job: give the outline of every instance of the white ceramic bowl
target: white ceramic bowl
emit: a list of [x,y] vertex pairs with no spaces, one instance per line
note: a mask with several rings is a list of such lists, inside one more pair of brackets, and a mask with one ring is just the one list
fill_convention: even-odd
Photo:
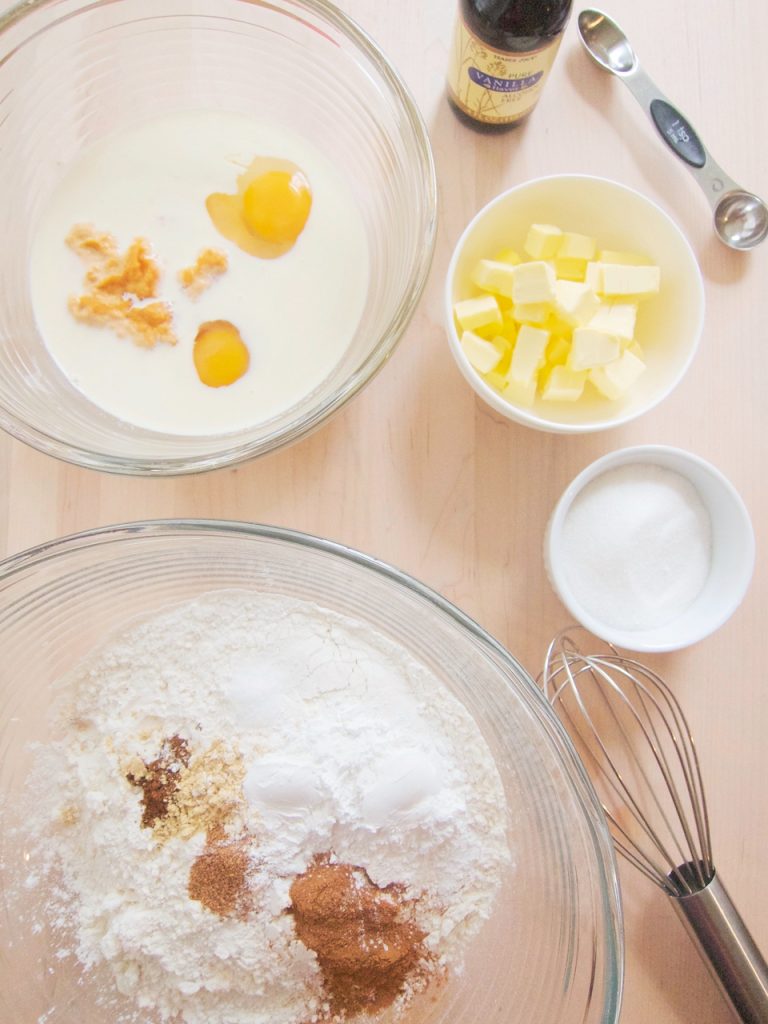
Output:
[[[693,644],[712,633],[728,620],[742,601],[752,577],[755,557],[755,542],[751,521],[743,501],[731,483],[712,465],[694,454],[669,446],[649,445],[621,449],[598,459],[577,475],[560,498],[549,521],[544,544],[544,562],[551,584],[568,611],[591,632],[609,642],[634,651],[658,652],[674,650]],[[563,544],[563,526],[574,500],[590,482],[607,471],[625,465],[638,463],[655,465],[679,473],[693,484],[709,513],[711,521],[712,543],[710,571],[701,592],[684,612],[673,620],[652,629],[621,630],[597,620],[577,601],[564,569]]]
[[[667,396],[684,376],[698,345],[704,317],[704,291],[700,270],[688,242],[670,217],[657,205],[633,189],[606,179],[580,175],[562,175],[531,180],[497,196],[476,215],[459,238],[448,271],[444,296],[446,325],[451,350],[463,375],[481,398],[508,419],[545,431],[568,433],[590,432],[623,424],[646,412]],[[511,404],[481,378],[463,354],[453,315],[453,303],[478,293],[469,276],[475,263],[506,247],[521,251],[529,225],[544,222],[597,238],[599,248],[643,253],[662,268],[660,293],[643,301],[638,317],[636,337],[644,350],[648,368],[626,398],[615,402],[603,398],[590,386],[579,402],[545,402],[538,397],[531,409]]]

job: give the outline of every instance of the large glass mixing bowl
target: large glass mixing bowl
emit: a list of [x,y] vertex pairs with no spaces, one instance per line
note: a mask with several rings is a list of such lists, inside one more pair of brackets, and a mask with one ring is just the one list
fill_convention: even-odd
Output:
[[[403,83],[376,45],[327,0],[22,0],[0,16],[0,274],[0,427],[41,451],[84,466],[121,473],[167,475],[216,468],[269,452],[308,434],[361,389],[388,359],[408,322],[424,286],[432,256],[436,221],[436,186],[432,156],[424,123]],[[88,146],[106,135],[158,116],[202,109],[232,111],[302,134],[331,163],[359,206],[368,246],[369,284],[359,324],[342,358],[316,388],[284,413],[229,434],[183,436],[135,427],[107,413],[74,388],[52,359],[36,325],[28,277],[31,244],[44,205],[70,163]]]
[[132,524],[82,533],[31,550],[0,563],[0,794],[5,821],[0,823],[0,966],[0,1020],[54,1024],[108,1024],[114,1013],[97,1006],[99,974],[81,976],[71,960],[58,960],[52,937],[25,924],[23,878],[35,870],[35,854],[14,836],[13,822],[25,814],[23,793],[35,743],[45,743],[52,684],[111,632],[169,605],[224,587],[297,597],[328,607],[393,639],[426,665],[470,712],[490,748],[504,786],[509,843],[513,859],[492,914],[470,948],[464,973],[412,1008],[403,1024],[616,1024],[621,996],[623,959],[619,897],[611,842],[594,791],[555,716],[519,663],[475,623],[434,592],[396,570],[339,545],[279,529],[226,522],[172,521]]

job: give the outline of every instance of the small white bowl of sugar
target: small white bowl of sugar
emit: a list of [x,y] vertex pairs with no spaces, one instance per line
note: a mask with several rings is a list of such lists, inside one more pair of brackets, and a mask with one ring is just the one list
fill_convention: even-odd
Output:
[[545,566],[552,586],[570,613],[594,634],[618,646],[637,651],[670,651],[693,644],[719,628],[741,604],[753,574],[755,554],[754,534],[748,512],[738,492],[716,468],[698,456],[673,447],[652,445],[622,449],[600,458],[580,473],[563,493],[550,518],[544,545]]

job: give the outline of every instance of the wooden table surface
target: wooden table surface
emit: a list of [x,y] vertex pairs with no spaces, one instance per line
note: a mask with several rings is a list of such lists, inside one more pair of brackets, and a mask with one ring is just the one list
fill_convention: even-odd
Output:
[[[3,436],[0,440],[0,555],[84,528],[143,518],[185,516],[241,519],[290,527],[337,540],[392,563],[435,587],[499,638],[535,676],[551,635],[569,621],[544,576],[541,551],[546,520],[563,487],[588,463],[611,450],[643,442],[682,446],[710,460],[732,480],[750,508],[757,535],[759,561],[743,607],[714,636],[682,652],[649,659],[670,681],[690,715],[705,772],[718,866],[758,943],[768,951],[768,893],[764,873],[768,844],[768,709],[763,672],[768,662],[766,542],[768,538],[768,358],[768,247],[746,255],[731,252],[715,240],[705,199],[683,167],[671,158],[622,84],[592,66],[578,45],[573,18],[542,100],[526,127],[502,137],[479,136],[457,122],[443,98],[444,75],[454,5],[447,0],[391,1],[345,0],[342,6],[381,44],[412,90],[429,127],[440,180],[440,229],[432,272],[418,310],[389,365],[370,386],[322,430],[293,448],[236,469],[168,481],[118,478],[65,466]],[[505,422],[476,400],[449,357],[441,319],[441,289],[452,246],[472,214],[499,191],[529,178],[559,172],[587,172],[614,178],[652,197],[675,218],[694,248],[705,277],[707,316],[700,352],[681,386],[658,408],[629,426],[588,436],[570,437],[544,434]],[[768,196],[768,140],[763,129],[768,93],[763,63],[768,21],[766,0],[722,0],[718,3],[612,0],[609,12],[623,25],[648,71],[684,110],[727,171],[746,187]],[[623,1024],[726,1024],[731,1018],[668,904],[651,885],[622,867],[627,948]]]

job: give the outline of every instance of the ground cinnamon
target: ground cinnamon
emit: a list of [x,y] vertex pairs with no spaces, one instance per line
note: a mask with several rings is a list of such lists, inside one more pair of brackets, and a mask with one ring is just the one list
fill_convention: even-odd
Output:
[[428,958],[423,943],[426,934],[413,921],[414,901],[406,898],[402,886],[392,884],[382,888],[374,884],[364,869],[350,864],[331,863],[329,853],[316,857],[308,869],[293,881],[290,891],[292,913],[298,938],[315,953],[323,974],[332,1010],[335,1014],[352,1015],[362,1012],[374,1013],[390,1005],[409,983],[425,972]]
[[250,849],[251,839],[247,835],[235,838],[228,836],[220,824],[208,830],[205,849],[192,864],[188,881],[188,893],[191,899],[197,900],[214,913],[223,918],[232,917],[245,918],[252,906],[248,881],[248,876],[251,865]]

